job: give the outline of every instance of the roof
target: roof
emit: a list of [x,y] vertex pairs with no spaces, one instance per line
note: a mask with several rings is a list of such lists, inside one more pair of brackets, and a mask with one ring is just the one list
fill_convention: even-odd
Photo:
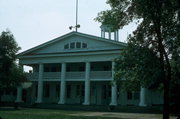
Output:
[[71,32],[62,36],[58,37],[54,39],[39,45],[27,50],[22,52],[17,55],[20,56],[21,56],[34,51],[38,49],[42,48],[46,46],[59,41],[71,36],[76,35],[83,37],[85,37],[101,41],[110,43],[122,46],[127,46],[127,44],[122,42],[117,41],[104,38],[96,36],[91,35],[78,32],[72,31],[74,32]]

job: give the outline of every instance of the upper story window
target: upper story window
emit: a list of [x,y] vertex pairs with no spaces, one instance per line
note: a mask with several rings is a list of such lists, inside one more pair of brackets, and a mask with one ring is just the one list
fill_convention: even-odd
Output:
[[86,43],[82,43],[82,48],[87,48],[87,44]]
[[64,45],[64,49],[69,49],[69,44],[65,44],[67,45]]
[[64,45],[64,49],[74,49],[87,48],[87,43],[79,42],[72,42]]

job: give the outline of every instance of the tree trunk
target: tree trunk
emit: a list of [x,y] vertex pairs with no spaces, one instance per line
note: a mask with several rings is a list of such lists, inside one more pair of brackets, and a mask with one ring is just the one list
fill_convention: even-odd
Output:
[[[155,30],[157,35],[158,41],[158,48],[160,56],[160,58],[162,73],[164,90],[164,94],[163,99],[164,99],[163,108],[163,119],[169,119],[169,82],[171,78],[171,69],[170,65],[169,60],[165,51],[163,44],[163,40],[160,28],[161,28],[160,25],[161,27],[160,23],[160,19],[156,18],[156,20],[154,20]],[[167,67],[165,66],[165,62],[166,60]]]

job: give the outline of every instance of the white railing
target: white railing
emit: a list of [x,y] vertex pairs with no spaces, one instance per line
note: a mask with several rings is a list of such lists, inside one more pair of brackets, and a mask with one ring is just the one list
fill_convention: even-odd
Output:
[[66,76],[65,74],[66,79],[85,79],[85,72],[66,72]]
[[28,80],[33,80],[31,81],[38,80],[38,72],[36,73],[27,73],[26,75]]
[[61,72],[43,72],[43,79],[60,79],[61,77]]
[[[90,79],[96,79],[94,80],[98,79],[97,80],[101,79],[99,80],[103,79],[101,80],[107,79],[111,79],[112,77],[112,72],[110,71],[91,71],[90,74]],[[43,72],[43,80],[48,81],[53,81],[60,80],[61,76],[61,72]],[[67,79],[85,79],[85,72],[66,72],[65,77]],[[34,72],[36,73],[28,73],[27,76],[28,79],[33,81],[37,81],[38,79],[38,72]]]
[[[60,80],[61,74],[61,72],[43,72],[43,80],[48,80],[48,81],[56,79]],[[36,72],[34,73],[28,73],[27,75],[27,79],[30,80],[34,81],[38,80],[38,74],[40,73]]]
[[91,71],[90,74],[90,79],[111,79],[112,77],[112,72],[110,71]]

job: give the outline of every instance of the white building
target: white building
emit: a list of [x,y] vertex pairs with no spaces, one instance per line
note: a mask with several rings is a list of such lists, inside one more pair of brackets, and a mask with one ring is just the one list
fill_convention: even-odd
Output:
[[23,52],[18,55],[19,61],[20,66],[29,66],[33,69],[28,75],[28,80],[32,82],[32,86],[27,89],[23,89],[22,87],[18,87],[17,92],[17,102],[36,103],[46,103],[69,104],[98,105],[131,105],[148,106],[155,105],[163,103],[162,96],[161,92],[141,88],[140,92],[132,92],[122,91],[121,87],[117,86],[115,82],[113,82],[113,77],[114,59],[120,56],[120,53],[125,46],[126,48],[126,44],[118,41],[119,36],[117,31],[112,35],[110,31],[108,34],[108,38],[105,38],[106,29],[101,27],[102,29],[101,37],[98,37],[77,32],[72,32],[35,47]]

